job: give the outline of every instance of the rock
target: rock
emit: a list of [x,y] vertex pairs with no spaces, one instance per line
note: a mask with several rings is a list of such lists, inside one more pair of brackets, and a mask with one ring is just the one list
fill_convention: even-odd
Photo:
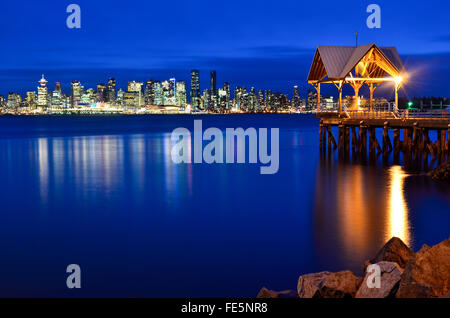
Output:
[[257,296],[257,298],[298,298],[298,296],[296,292],[292,290],[287,290],[278,292],[271,290],[270,290],[265,287],[263,287],[259,292]]
[[394,262],[398,264],[400,268],[404,268],[407,262],[410,258],[414,256],[414,252],[400,239],[396,237],[392,237],[381,249],[372,260],[365,262],[364,267],[364,272],[368,264],[373,264],[384,261],[387,262]]
[[327,272],[322,272],[303,275],[299,277],[297,289],[299,298],[344,298],[354,297],[358,289],[362,282],[362,278],[356,276],[350,271],[335,272],[337,273]]
[[396,297],[403,298],[417,298],[438,297],[450,293],[450,237],[444,241],[432,247],[425,246],[412,258],[408,262],[401,277],[400,285]]
[[429,172],[428,175],[432,177],[434,180],[447,182],[450,183],[450,161],[439,166],[435,169]]
[[393,297],[398,289],[401,276],[403,270],[399,267],[397,263],[393,262],[387,262],[384,261],[376,263],[376,265],[380,266],[380,288],[370,288],[367,283],[368,279],[372,279],[373,271],[367,273],[362,283],[355,296],[357,298],[384,298]]

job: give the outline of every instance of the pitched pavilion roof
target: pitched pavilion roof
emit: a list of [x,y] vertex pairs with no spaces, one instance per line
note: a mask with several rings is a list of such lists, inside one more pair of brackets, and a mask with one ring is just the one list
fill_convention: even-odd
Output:
[[372,52],[377,58],[375,63],[373,60],[362,70],[366,75],[372,78],[377,77],[384,77],[386,73],[394,77],[399,75],[403,72],[404,67],[400,57],[395,47],[378,47],[374,44],[368,44],[356,47],[340,46],[319,46],[316,51],[314,59],[308,77],[308,81],[319,81],[325,78],[336,80],[345,79],[358,64],[362,60]]

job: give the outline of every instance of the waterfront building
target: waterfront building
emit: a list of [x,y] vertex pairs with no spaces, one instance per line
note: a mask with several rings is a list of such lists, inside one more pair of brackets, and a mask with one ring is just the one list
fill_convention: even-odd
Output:
[[117,95],[116,104],[121,107],[123,107],[124,103],[124,92],[122,88],[120,88],[117,93]]
[[175,95],[176,94],[175,89],[176,91],[175,82],[175,78],[170,78],[172,79],[168,80],[162,82],[163,97],[163,105],[168,105],[172,106],[176,104]]
[[230,86],[228,82],[225,82],[224,85],[224,89],[226,93],[225,102],[225,107],[227,110],[230,109],[230,103],[231,99]]
[[76,80],[75,80],[71,82],[71,103],[70,101],[71,107],[76,107],[80,101],[83,93],[84,88],[82,87],[80,82]]
[[[135,107],[140,107],[144,104],[144,100],[142,95],[142,91],[143,83],[141,82],[132,81],[128,82],[128,92],[131,93],[135,93],[134,96],[135,101],[134,104]],[[128,106],[127,101],[129,104],[129,99],[131,98],[131,94],[124,94],[124,100],[126,105]]]
[[177,105],[181,107],[185,107],[187,102],[186,97],[186,91],[185,82],[183,81],[178,81],[176,84],[176,91]]
[[100,103],[104,103],[106,101],[107,97],[107,86],[104,84],[98,84],[97,87],[97,91],[96,102]]
[[199,71],[197,70],[192,70],[191,73],[191,89],[190,93],[191,99],[191,104],[193,109],[198,109],[200,106],[200,80]]
[[116,93],[115,94],[116,86],[116,81],[114,78],[110,78],[108,81],[107,94],[106,98],[106,102],[110,104],[111,105],[115,105]]
[[218,89],[217,93],[218,99],[218,108],[221,112],[229,108],[228,107],[227,93],[225,89]]
[[144,101],[146,105],[155,105],[154,101],[155,97],[154,90],[154,85],[155,81],[151,79],[149,81],[148,79],[145,86],[144,97]]
[[294,86],[293,92],[292,105],[295,108],[299,108],[300,106],[300,97],[299,90],[298,86]]
[[37,106],[37,97],[35,92],[33,91],[29,91],[26,93],[25,102],[27,106],[27,107],[34,108]]
[[40,85],[38,87],[38,94],[37,103],[39,107],[47,107],[49,103],[48,92],[47,83],[48,83],[46,79],[44,78],[44,74],[42,74],[42,77],[40,81],[39,82]]
[[14,108],[18,108],[22,102],[20,94],[12,92],[10,92],[9,94],[8,92],[7,108],[13,109]]
[[127,109],[131,109],[137,107],[137,106],[139,102],[139,96],[138,92],[129,91],[123,93],[123,107]]
[[201,98],[202,108],[205,110],[211,110],[211,101],[210,90],[208,89],[204,89]]
[[164,98],[162,86],[160,81],[156,81],[153,83],[154,97],[154,105],[160,106],[164,104]]

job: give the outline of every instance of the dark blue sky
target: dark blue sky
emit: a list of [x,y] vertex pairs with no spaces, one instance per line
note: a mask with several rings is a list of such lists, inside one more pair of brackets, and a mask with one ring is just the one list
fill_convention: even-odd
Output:
[[[155,1],[151,0],[101,1],[74,0],[68,1],[0,1],[0,94],[4,95],[11,91],[23,92],[35,89],[41,73],[45,73],[51,88],[55,81],[61,81],[66,91],[71,80],[78,78],[88,89],[112,76],[117,78],[119,86],[125,87],[128,80],[165,79],[174,76],[189,83],[189,69],[200,69],[202,89],[207,87],[210,69],[217,69],[219,87],[227,80],[233,87],[237,85],[274,90],[290,93],[293,85],[300,85],[302,95],[308,87],[306,77],[317,45],[355,45],[355,31],[359,31],[359,44],[374,42],[381,46],[396,46],[413,78],[406,88],[406,95],[450,95],[450,25],[449,21],[450,3],[446,1],[429,0],[425,1],[307,1],[291,0],[264,1],[244,0],[210,1],[188,0]],[[71,2],[81,5],[81,29],[67,29],[66,24],[66,8]],[[381,6],[381,29],[367,29],[366,6],[375,2]],[[389,90],[379,89],[378,94],[389,94]],[[325,93],[334,94],[336,89],[331,88]]]

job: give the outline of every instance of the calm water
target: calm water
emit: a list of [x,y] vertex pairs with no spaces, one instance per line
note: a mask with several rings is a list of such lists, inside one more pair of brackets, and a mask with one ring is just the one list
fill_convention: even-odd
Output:
[[[254,296],[262,286],[278,289],[295,289],[299,274],[317,271],[350,269],[361,275],[363,262],[374,254],[389,237],[399,236],[416,250],[424,243],[432,245],[448,237],[450,226],[450,187],[419,175],[408,175],[398,166],[339,164],[336,157],[321,159],[318,143],[318,121],[311,116],[293,115],[248,115],[216,116],[74,117],[0,117],[0,296]],[[203,119],[203,127],[280,127],[280,169],[276,175],[259,175],[259,165],[244,164],[226,165],[190,164],[174,165],[170,157],[171,144],[170,132],[180,126],[192,129],[194,119]],[[82,287],[79,291],[66,289],[66,265],[78,263],[82,270]]]

